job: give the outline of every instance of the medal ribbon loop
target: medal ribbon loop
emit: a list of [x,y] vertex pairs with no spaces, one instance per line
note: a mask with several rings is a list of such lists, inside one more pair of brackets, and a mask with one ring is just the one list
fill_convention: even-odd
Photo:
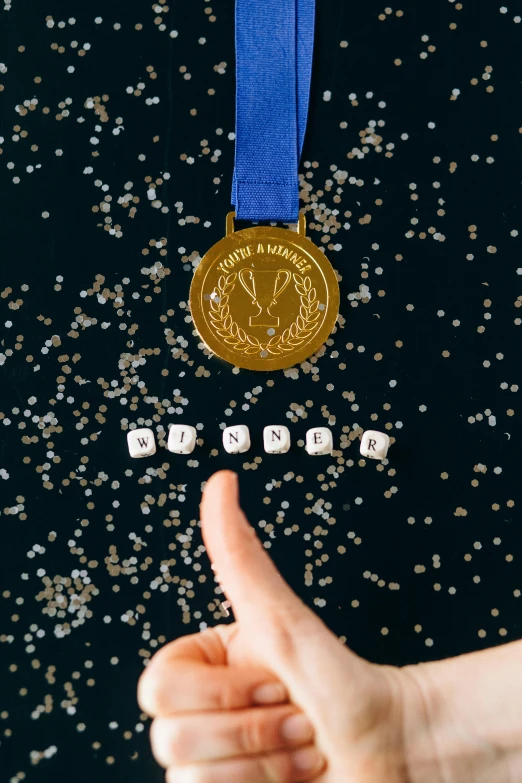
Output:
[[299,213],[299,191],[298,166],[301,155],[307,120],[312,64],[314,34],[315,0],[236,0],[235,14],[236,64],[236,111],[235,162],[231,200],[238,220],[297,222]]

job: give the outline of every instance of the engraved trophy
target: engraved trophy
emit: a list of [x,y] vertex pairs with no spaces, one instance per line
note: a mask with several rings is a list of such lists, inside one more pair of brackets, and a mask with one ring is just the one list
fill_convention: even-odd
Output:
[[244,268],[239,271],[238,277],[245,290],[252,298],[252,304],[259,306],[259,312],[249,318],[249,326],[278,327],[280,319],[269,311],[290,282],[291,274],[287,269],[271,270],[255,270],[248,268]]

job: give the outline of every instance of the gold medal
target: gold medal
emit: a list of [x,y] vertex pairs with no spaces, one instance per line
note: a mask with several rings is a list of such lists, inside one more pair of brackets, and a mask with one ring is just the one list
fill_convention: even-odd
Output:
[[336,323],[340,300],[339,288],[335,272],[326,257],[306,236],[306,222],[304,214],[300,214],[297,232],[270,226],[256,226],[234,232],[235,212],[229,212],[226,221],[226,235],[207,252],[196,269],[190,289],[190,308],[195,328],[208,349],[221,358],[237,367],[261,371],[285,369],[306,360],[322,346],[331,333]]

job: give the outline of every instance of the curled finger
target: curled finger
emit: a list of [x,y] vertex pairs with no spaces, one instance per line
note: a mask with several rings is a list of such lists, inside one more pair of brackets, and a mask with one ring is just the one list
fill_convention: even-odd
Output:
[[174,766],[167,769],[166,776],[166,783],[246,783],[275,783],[303,783],[314,778],[321,773],[326,764],[325,759],[313,745],[298,749],[296,752],[278,751],[269,754],[251,757],[242,757],[192,766],[180,767]]
[[165,767],[195,764],[241,756],[266,754],[273,751],[296,747],[310,743],[314,736],[314,727],[304,714],[291,705],[255,708],[225,712],[198,713],[156,718],[151,727],[150,736],[153,753],[158,762]]

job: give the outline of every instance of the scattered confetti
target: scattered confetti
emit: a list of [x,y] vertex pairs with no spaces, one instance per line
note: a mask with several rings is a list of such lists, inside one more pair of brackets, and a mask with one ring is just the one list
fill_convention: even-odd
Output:
[[[1,28],[5,33],[0,66],[2,209],[0,296],[0,524],[1,528],[0,651],[2,682],[0,766],[8,782],[60,780],[79,758],[90,779],[163,780],[163,772],[151,759],[147,719],[136,703],[136,680],[162,644],[234,618],[204,549],[199,524],[200,491],[213,471],[225,467],[238,471],[243,505],[258,535],[289,583],[347,645],[374,661],[400,664],[443,657],[517,638],[521,590],[518,566],[521,442],[518,406],[522,296],[520,254],[520,173],[513,155],[522,132],[511,103],[519,85],[511,64],[519,55],[520,18],[503,5],[466,17],[455,3],[420,14],[413,0],[393,8],[367,2],[348,15],[332,0],[318,7],[311,109],[299,179],[309,236],[326,252],[341,282],[341,307],[337,328],[315,356],[289,370],[269,374],[241,371],[215,359],[195,335],[187,302],[191,277],[206,250],[222,236],[229,203],[235,141],[233,4],[188,4],[181,13],[166,3],[96,4],[74,18],[58,13],[56,3],[34,17],[16,0],[4,0]],[[369,428],[390,436],[390,451],[382,463],[360,456],[361,433]],[[171,454],[166,447],[170,424],[192,425],[198,441],[191,455]],[[293,444],[287,454],[265,454],[261,431],[268,423],[288,426]],[[126,434],[139,427],[153,430],[157,453],[139,461],[129,457]],[[253,439],[249,452],[228,456],[222,447],[222,430],[243,422]],[[304,447],[308,428],[330,427],[334,441],[332,455],[309,457]]]

